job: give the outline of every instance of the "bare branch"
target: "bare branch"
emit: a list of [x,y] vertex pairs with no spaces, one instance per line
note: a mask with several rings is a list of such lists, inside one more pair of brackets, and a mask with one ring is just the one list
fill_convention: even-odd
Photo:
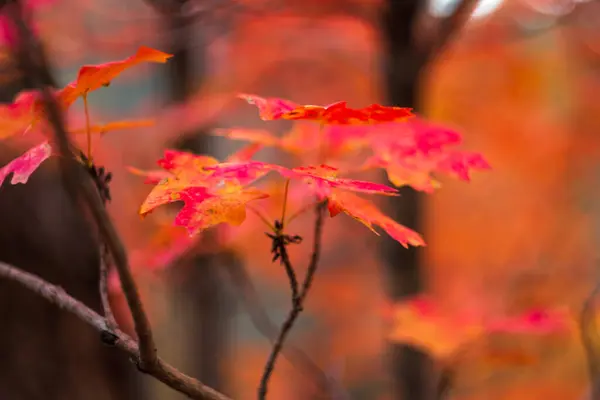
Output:
[[280,247],[280,256],[281,262],[284,266],[290,285],[291,292],[292,298],[292,305],[293,307],[299,298],[298,285],[296,274],[288,254],[286,246],[285,245]]
[[[102,334],[108,333],[115,336],[112,344],[129,354],[132,359],[139,365],[140,361],[140,352],[137,343],[125,333],[118,329],[111,331],[107,328],[106,319],[78,300],[70,296],[60,287],[52,284],[32,274],[5,263],[0,262],[0,277],[14,281],[18,283],[62,309],[73,314]],[[203,384],[195,379],[184,374],[162,360],[158,357],[157,368],[150,371],[142,369],[140,370],[152,376],[174,389],[193,399],[204,400],[230,400],[228,397]]]
[[[241,295],[243,303],[254,327],[273,344],[275,342],[278,334],[278,329],[272,321],[267,313],[263,304],[251,279],[243,265],[235,262],[225,264],[233,282],[237,288],[237,292]],[[315,364],[307,354],[300,349],[288,343],[286,347],[282,349],[282,355],[294,366],[299,368],[312,376],[313,380],[320,391],[326,394],[330,393],[335,383],[332,379]]]
[[83,198],[90,210],[105,244],[112,255],[133,320],[140,345],[141,365],[145,370],[151,370],[159,367],[157,355],[150,324],[141,302],[138,290],[130,270],[125,249],[107,213],[102,200],[99,195],[89,176],[83,176],[82,168],[70,155],[73,147],[67,134],[60,109],[54,97],[49,91],[48,86],[53,86],[53,81],[48,66],[39,60],[45,60],[43,49],[40,44],[33,35],[23,19],[19,2],[14,0],[11,4],[12,18],[19,30],[22,43],[23,66],[28,77],[41,93],[47,118],[54,130],[55,138],[61,155],[61,167],[67,188],[74,199]]
[[459,32],[469,19],[479,0],[460,0],[454,10],[449,16],[442,18],[432,16],[426,9],[422,10],[421,14],[416,20],[414,31],[414,41],[426,61],[430,61],[439,56],[457,33]]
[[588,363],[588,368],[589,374],[591,399],[596,399],[600,398],[600,368],[598,364],[599,360],[598,350],[596,344],[598,340],[594,340],[594,336],[598,334],[595,321],[595,310],[594,303],[600,291],[600,282],[597,282],[592,291],[585,300],[581,313],[580,320],[580,332],[582,343],[584,347]]
[[303,304],[312,284],[320,256],[321,247],[322,229],[323,228],[325,203],[321,203],[316,206],[316,218],[314,231],[313,248],[310,263],[300,292],[297,299],[285,320],[275,341],[270,355],[265,366],[263,374],[258,390],[258,398],[262,400],[266,399],[268,388],[268,383],[276,363],[278,357],[282,350],[284,343],[294,324],[303,309]]
[[112,310],[109,297],[108,282],[109,266],[107,261],[109,257],[108,251],[104,245],[100,249],[100,266],[99,287],[99,291],[104,314],[108,327],[112,331],[116,330],[118,326]]

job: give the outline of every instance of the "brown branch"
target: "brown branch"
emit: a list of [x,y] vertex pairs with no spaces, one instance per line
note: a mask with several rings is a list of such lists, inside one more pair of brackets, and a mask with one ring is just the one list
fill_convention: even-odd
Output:
[[268,384],[276,363],[278,357],[282,350],[284,343],[294,324],[303,309],[304,302],[312,284],[319,260],[321,248],[321,241],[324,218],[325,202],[316,206],[316,217],[313,242],[313,248],[310,263],[301,289],[297,299],[285,320],[273,345],[272,350],[265,366],[258,390],[258,398],[262,400],[266,399],[268,388]]
[[[108,329],[106,319],[78,300],[72,297],[61,288],[46,281],[37,276],[0,261],[0,276],[18,283],[62,309],[73,314],[103,335]],[[157,367],[152,370],[142,370],[142,372],[149,374],[167,385],[193,399],[206,400],[230,400],[228,397],[203,384],[195,379],[184,374],[158,357]],[[137,342],[119,329],[110,332],[114,337],[113,344],[126,353],[138,364],[141,356]]]
[[113,331],[117,329],[118,325],[114,316],[110,302],[109,296],[108,283],[109,267],[108,263],[109,255],[105,245],[100,247],[100,267],[99,286],[99,290],[103,311],[109,330]]
[[293,308],[297,302],[299,298],[298,285],[297,277],[285,245],[280,246],[280,256],[281,264],[283,264],[290,284],[292,303]]
[[460,0],[453,11],[449,16],[442,18],[432,16],[427,9],[423,9],[420,15],[416,20],[414,28],[414,42],[422,54],[426,62],[430,62],[441,54],[457,33],[459,32],[469,19],[479,0]]
[[[226,263],[227,269],[233,282],[242,298],[242,302],[245,307],[247,312],[254,327],[273,344],[275,342],[278,334],[278,329],[269,317],[254,285],[249,275],[244,267],[241,263],[232,262]],[[293,366],[298,367],[303,371],[310,375],[318,388],[325,394],[330,393],[335,383],[332,378],[327,376],[311,359],[304,351],[288,343],[286,347],[282,349],[282,354]]]
[[584,302],[581,313],[580,320],[580,331],[581,339],[587,358],[589,375],[591,390],[591,399],[600,399],[600,369],[598,364],[599,358],[594,337],[597,333],[594,302],[600,291],[600,282],[596,282],[595,286]]
[[121,283],[133,320],[140,347],[140,367],[147,371],[159,368],[157,355],[150,324],[142,304],[137,287],[131,274],[125,249],[107,213],[102,200],[99,195],[89,176],[83,176],[83,171],[81,167],[71,156],[71,144],[65,127],[60,108],[53,95],[49,91],[48,86],[53,86],[53,81],[48,66],[40,61],[45,59],[43,49],[31,32],[22,17],[22,13],[18,0],[11,3],[12,18],[20,31],[23,65],[25,72],[36,88],[41,92],[46,116],[54,131],[55,139],[60,151],[61,168],[67,188],[74,199],[83,198],[92,214],[105,244],[112,255],[112,259],[118,272]]

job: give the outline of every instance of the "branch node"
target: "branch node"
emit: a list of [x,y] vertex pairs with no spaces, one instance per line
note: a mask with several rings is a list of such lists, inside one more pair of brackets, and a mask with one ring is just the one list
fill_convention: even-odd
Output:
[[100,336],[102,343],[108,346],[112,347],[116,346],[117,343],[119,339],[117,335],[112,332],[108,330],[103,330],[100,335]]

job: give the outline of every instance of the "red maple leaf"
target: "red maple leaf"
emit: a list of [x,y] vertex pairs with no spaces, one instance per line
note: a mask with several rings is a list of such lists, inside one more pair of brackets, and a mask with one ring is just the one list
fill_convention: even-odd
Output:
[[397,187],[408,185],[419,191],[431,192],[440,185],[433,175],[437,173],[449,174],[466,181],[470,181],[470,171],[475,170],[487,170],[491,168],[489,164],[480,154],[455,149],[462,141],[461,135],[451,130],[418,119],[414,119],[409,122],[401,124],[387,124],[376,127],[365,137],[369,142],[374,155],[363,164],[363,169],[372,168],[382,168],[387,171],[388,179]]
[[252,161],[244,163],[226,163],[205,167],[206,170],[214,171],[214,177],[220,177],[223,179],[255,179],[266,174],[271,171],[275,171],[287,178],[292,179],[300,179],[310,186],[318,197],[322,199],[328,196],[332,188],[334,188],[373,194],[394,195],[397,193],[397,189],[384,185],[371,182],[344,178],[338,178],[339,169],[328,165],[310,166],[298,167],[290,169],[274,164],[257,161]]
[[380,234],[374,229],[374,225],[378,226],[394,239],[407,248],[409,245],[414,246],[424,246],[425,243],[421,235],[395,221],[381,212],[374,204],[367,200],[350,193],[335,190],[328,198],[328,207],[331,218],[343,212],[347,214],[367,227],[376,234]]
[[9,174],[13,172],[13,176],[10,182],[11,184],[26,183],[33,172],[47,159],[52,155],[52,149],[49,143],[46,141],[32,148],[0,169],[0,186]]
[[246,94],[240,94],[239,97],[258,107],[261,119],[266,120],[286,119],[287,120],[308,120],[318,122],[322,124],[333,124],[350,125],[373,124],[391,122],[404,121],[413,116],[412,109],[408,108],[384,106],[375,104],[359,109],[354,109],[347,106],[347,102],[343,101],[337,102],[326,106],[310,105],[299,105],[293,102],[287,100],[276,98],[264,98],[259,96]]

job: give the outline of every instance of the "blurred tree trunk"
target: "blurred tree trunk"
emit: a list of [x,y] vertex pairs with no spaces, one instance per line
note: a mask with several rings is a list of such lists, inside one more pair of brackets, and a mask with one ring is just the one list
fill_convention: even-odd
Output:
[[[21,400],[54,400],[75,399],[98,400],[123,400],[137,397],[136,370],[123,354],[102,344],[99,334],[76,318],[12,282],[0,280],[0,316],[2,328],[0,332],[0,399]],[[98,248],[86,222],[63,188],[62,182],[51,160],[46,163],[34,174],[26,185],[11,185],[5,182],[0,189],[0,260],[38,275],[58,285],[97,311],[101,312],[98,284],[99,274],[99,255]],[[0,100],[9,103],[20,89],[28,87],[24,80],[15,80],[0,89]],[[0,162],[3,166],[22,152],[3,147]]]
[[[391,105],[409,107],[419,111],[419,81],[426,62],[422,54],[416,49],[413,38],[413,30],[416,21],[426,4],[425,0],[388,0],[383,18],[383,27],[385,42],[387,99]],[[420,400],[429,398],[432,386],[431,372],[432,364],[426,354],[411,346],[399,345],[391,345],[390,355],[395,397],[405,400]],[[425,280],[422,265],[422,249],[413,247],[406,249],[391,240],[387,239],[384,245],[390,296],[395,300],[419,293],[423,289]],[[400,188],[401,196],[391,201],[391,215],[403,224],[419,232],[423,232],[423,195],[410,188]]]
[[[185,325],[177,329],[181,337],[180,348],[175,351],[180,354],[182,368],[217,390],[226,390],[220,361],[227,355],[228,347],[227,335],[228,321],[227,299],[222,282],[219,276],[216,256],[200,256],[172,272],[171,300],[174,314],[173,324]],[[169,98],[170,103],[183,103],[189,99],[204,78],[206,50],[204,39],[194,28],[192,20],[183,14],[185,1],[179,7],[163,15],[170,39],[170,51],[174,56],[167,65],[167,80],[170,93]],[[202,132],[190,132],[172,145],[183,150],[206,153],[211,151],[210,144]]]

